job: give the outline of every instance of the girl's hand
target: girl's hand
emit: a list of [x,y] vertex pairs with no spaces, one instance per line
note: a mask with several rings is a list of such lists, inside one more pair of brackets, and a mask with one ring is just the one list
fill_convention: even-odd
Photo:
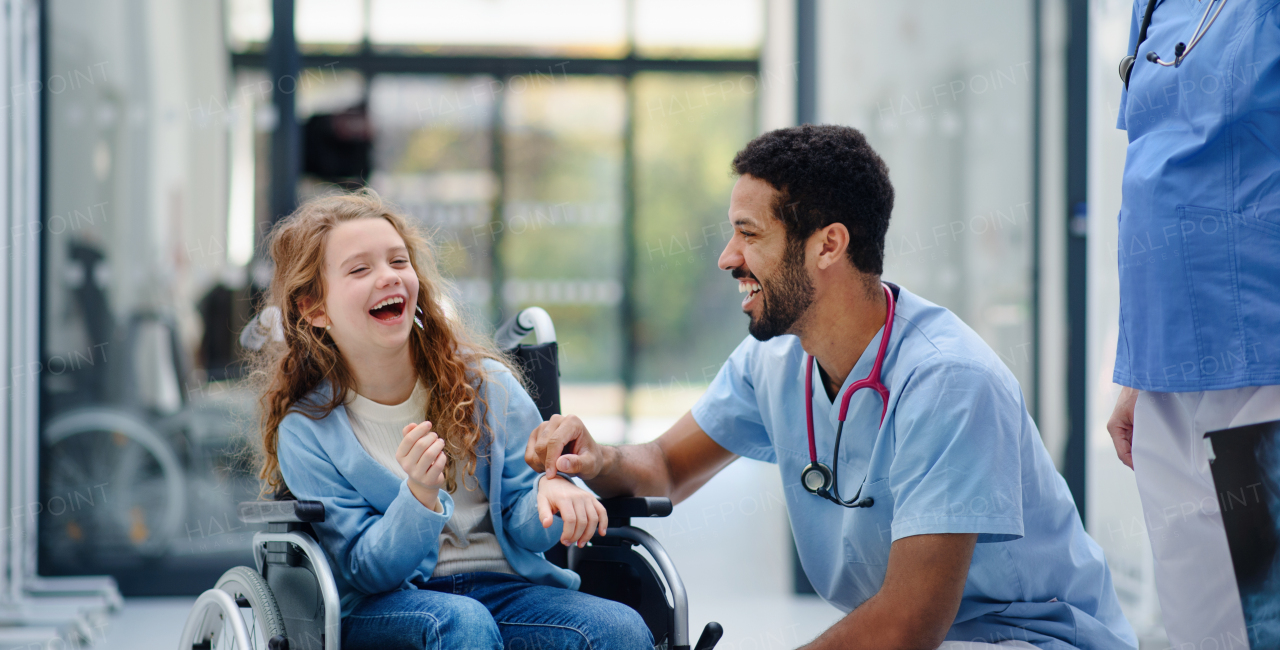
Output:
[[560,542],[566,546],[576,544],[583,548],[597,530],[601,536],[606,534],[608,524],[606,510],[594,496],[563,477],[548,478],[543,474],[539,479],[537,505],[542,525],[548,529],[553,523],[553,514],[560,514],[564,524]]
[[444,441],[433,431],[431,422],[424,422],[420,424],[410,423],[403,428],[403,438],[396,451],[396,458],[401,467],[408,475],[408,484],[411,491],[424,506],[436,512],[440,512],[438,494],[439,488],[445,483],[444,472],[448,457],[444,450]]

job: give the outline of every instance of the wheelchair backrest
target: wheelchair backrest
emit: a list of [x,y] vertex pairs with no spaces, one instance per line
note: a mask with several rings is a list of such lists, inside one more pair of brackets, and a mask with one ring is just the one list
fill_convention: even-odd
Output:
[[556,341],[532,345],[518,345],[513,349],[507,351],[508,355],[523,373],[530,393],[544,421],[549,419],[553,415],[561,413],[558,362],[558,347]]

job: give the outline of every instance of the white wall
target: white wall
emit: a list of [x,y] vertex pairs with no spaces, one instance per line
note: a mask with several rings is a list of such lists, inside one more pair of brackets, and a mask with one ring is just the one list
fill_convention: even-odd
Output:
[[796,0],[767,0],[766,5],[766,15],[764,41],[761,50],[761,81],[759,96],[760,133],[795,125],[796,119],[796,89],[798,62],[796,36]]
[[[886,246],[885,277],[959,314],[1004,359],[1027,393],[1033,380],[1032,265],[1037,243],[1032,240],[1033,37],[1029,2],[993,0],[976,5],[935,0],[913,3],[830,0],[818,3],[818,121],[859,128],[888,165],[897,196]],[[1061,447],[1063,411],[1060,406],[1043,411],[1054,419],[1041,419],[1042,430],[1055,457]],[[1059,393],[1047,393],[1048,399],[1060,399]]]

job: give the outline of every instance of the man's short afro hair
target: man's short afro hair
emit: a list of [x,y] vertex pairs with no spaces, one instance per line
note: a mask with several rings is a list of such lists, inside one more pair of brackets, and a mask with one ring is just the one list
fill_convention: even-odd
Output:
[[879,275],[883,272],[884,242],[894,199],[894,192],[885,163],[870,146],[861,132],[847,126],[807,124],[771,131],[752,140],[733,158],[733,173],[751,176],[769,183],[780,194],[773,215],[784,223],[791,241],[801,241],[817,230],[837,222],[844,224],[850,234],[848,253],[854,267],[864,273]]

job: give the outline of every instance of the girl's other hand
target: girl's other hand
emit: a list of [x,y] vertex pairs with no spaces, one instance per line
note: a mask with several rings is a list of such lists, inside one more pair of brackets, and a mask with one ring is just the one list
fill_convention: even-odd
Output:
[[553,525],[553,515],[560,514],[564,524],[560,542],[566,546],[576,544],[583,548],[597,530],[601,536],[605,535],[608,525],[606,510],[594,496],[563,477],[548,478],[543,474],[539,479],[537,502],[541,522],[545,529]]
[[425,507],[440,513],[438,493],[439,489],[445,483],[444,472],[448,457],[444,450],[444,441],[433,431],[431,422],[424,422],[420,424],[410,423],[404,427],[402,440],[396,451],[396,458],[402,468],[408,475],[408,484],[411,491]]

